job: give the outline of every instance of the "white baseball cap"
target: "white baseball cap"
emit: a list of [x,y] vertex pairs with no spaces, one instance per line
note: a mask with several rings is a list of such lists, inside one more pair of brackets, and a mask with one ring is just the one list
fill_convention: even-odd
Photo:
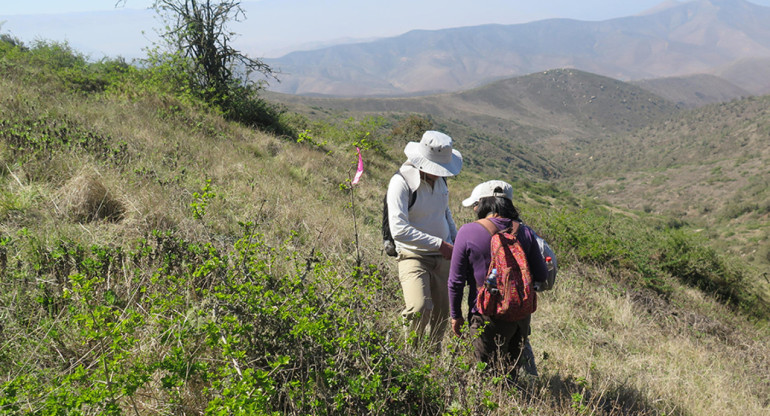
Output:
[[506,182],[499,180],[493,180],[484,182],[476,186],[473,190],[470,197],[462,201],[462,205],[466,207],[472,206],[482,198],[495,196],[498,197],[503,197],[512,200],[513,194],[512,186]]

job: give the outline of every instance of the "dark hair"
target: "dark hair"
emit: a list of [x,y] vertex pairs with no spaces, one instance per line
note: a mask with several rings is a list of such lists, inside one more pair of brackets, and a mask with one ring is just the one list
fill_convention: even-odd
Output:
[[[519,212],[513,204],[511,200],[507,198],[499,196],[493,196],[479,199],[477,210],[477,217],[480,219],[486,218],[490,213],[499,215],[501,217],[510,219],[516,221],[520,221]],[[502,188],[497,187],[494,192],[502,192]]]

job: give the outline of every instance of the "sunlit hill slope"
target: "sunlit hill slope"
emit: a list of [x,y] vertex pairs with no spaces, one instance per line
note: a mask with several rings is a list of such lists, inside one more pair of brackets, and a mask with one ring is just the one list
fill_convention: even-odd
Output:
[[[681,415],[764,414],[768,409],[770,362],[767,293],[743,263],[710,248],[699,234],[654,212],[632,211],[582,196],[544,178],[566,171],[559,161],[527,155],[540,135],[514,146],[532,166],[546,166],[520,174],[490,169],[507,163],[475,154],[477,149],[493,150],[503,134],[487,135],[474,114],[464,121],[463,108],[445,114],[413,111],[404,116],[371,110],[366,114],[316,108],[311,116],[287,106],[280,114],[282,134],[226,120],[209,105],[174,88],[166,71],[133,68],[120,61],[89,62],[66,46],[48,42],[26,47],[3,39],[0,48],[0,404],[0,414],[406,414]],[[388,179],[402,161],[404,143],[417,139],[424,128],[446,128],[470,162],[458,177],[449,180],[451,208],[459,225],[473,218],[459,203],[479,181],[495,176],[515,183],[515,202],[527,222],[551,241],[562,265],[555,290],[541,294],[531,337],[541,375],[521,378],[513,387],[492,376],[471,360],[468,339],[447,337],[437,353],[405,347],[399,315],[402,303],[395,262],[381,252],[379,228],[381,200]],[[558,100],[540,102],[542,114],[553,111],[576,136],[599,131],[623,132],[670,104],[649,97],[640,113],[615,126],[588,109],[557,115]],[[357,159],[354,147],[362,149],[365,171],[361,184],[349,185]],[[556,133],[558,126],[541,127],[522,117],[520,131]],[[636,88],[616,97],[648,97]],[[615,96],[614,84],[601,79],[607,95]],[[476,92],[468,92],[465,103],[477,102]]]

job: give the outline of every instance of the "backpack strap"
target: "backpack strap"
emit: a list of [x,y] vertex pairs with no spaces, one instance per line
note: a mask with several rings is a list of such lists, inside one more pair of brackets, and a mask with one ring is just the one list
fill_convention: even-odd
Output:
[[[492,221],[486,218],[475,221],[481,225],[492,235],[496,234],[499,231]],[[508,229],[503,231],[511,233],[514,237],[517,236],[518,230],[521,224],[517,221],[512,221],[512,225]]]
[[515,239],[519,238],[517,237],[518,231],[521,225],[521,223],[517,221],[512,221],[511,227],[508,228],[507,232],[511,234]]
[[416,201],[417,193],[417,191],[412,191],[414,192],[411,192],[408,205],[408,210],[412,208],[412,207]]
[[477,220],[476,222],[483,226],[489,233],[490,235],[494,235],[499,231],[492,221],[486,218],[483,219]]
[[[499,231],[492,221],[486,218],[475,221],[484,227],[492,237]],[[488,277],[494,267],[493,262],[490,262],[487,273]],[[494,253],[491,253],[491,256],[494,257]],[[480,285],[479,289],[482,287]]]
[[[383,197],[383,208],[381,232],[385,251],[389,256],[395,257],[397,254],[394,240],[390,231],[389,218],[387,199],[387,191]],[[410,192],[408,203],[407,211],[410,210],[416,201],[417,194],[416,190],[412,191],[407,180],[401,172],[402,171],[397,171],[393,176],[398,176],[406,182],[407,188]]]
[[[416,201],[417,194],[417,190],[412,190],[409,186],[409,182],[400,171],[396,171],[394,175],[392,176],[398,176],[402,178],[407,184],[407,188],[409,189],[410,193],[407,209],[411,209],[414,204]],[[383,198],[384,203],[386,204],[387,196],[387,191]]]

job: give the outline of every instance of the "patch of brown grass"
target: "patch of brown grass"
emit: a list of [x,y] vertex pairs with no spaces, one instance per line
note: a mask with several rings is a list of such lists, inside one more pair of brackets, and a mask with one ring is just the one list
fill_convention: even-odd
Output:
[[93,173],[84,172],[74,177],[64,184],[57,192],[58,205],[63,214],[73,222],[86,223],[98,220],[117,222],[122,219],[126,210],[122,202],[115,198],[112,193],[108,190],[97,175]]
[[[532,346],[538,359],[545,354],[550,358],[540,362],[544,374],[567,374],[578,379],[589,391],[611,397],[619,392],[635,392],[648,409],[652,408],[670,414],[720,415],[725,414],[763,414],[768,407],[767,395],[770,388],[765,371],[770,362],[768,339],[758,340],[748,322],[734,315],[725,307],[696,291],[680,288],[674,299],[666,301],[651,293],[638,292],[613,285],[613,279],[605,271],[582,265],[560,270],[561,282],[553,291],[544,293],[538,301],[538,310],[533,316]],[[588,275],[594,276],[593,280],[585,280]],[[692,305],[703,305],[695,310]]]

